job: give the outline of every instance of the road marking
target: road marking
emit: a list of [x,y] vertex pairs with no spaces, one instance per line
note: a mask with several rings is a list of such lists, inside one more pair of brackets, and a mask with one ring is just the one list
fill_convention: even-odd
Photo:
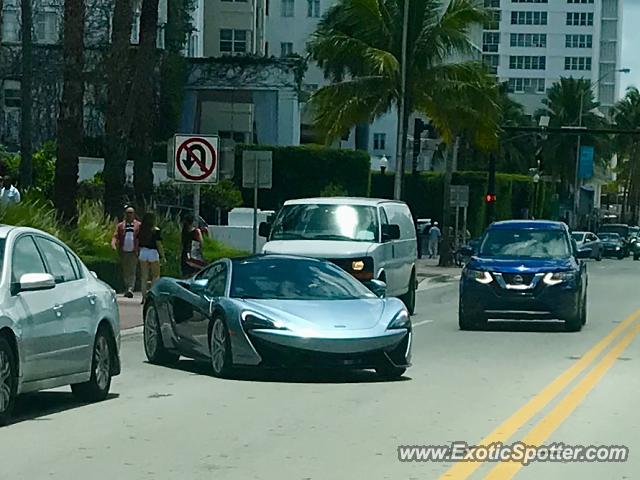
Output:
[[[638,309],[617,326],[605,337],[601,340],[570,367],[561,374],[505,421],[477,444],[487,446],[495,442],[500,442],[504,443],[512,436],[527,422],[543,409],[555,398],[580,374],[590,366],[593,362],[617,337],[640,317],[640,309]],[[450,479],[462,480],[467,478],[483,465],[479,462],[461,462],[455,464],[441,476],[439,480]]]
[[412,323],[412,326],[415,327],[416,327],[427,324],[435,322],[432,320],[424,320],[416,323]]
[[[594,367],[556,406],[549,414],[539,421],[522,441],[525,445],[539,446],[552,435],[555,430],[562,424],[585,399],[589,392],[594,388],[616,361],[618,356],[623,353],[640,332],[640,324],[633,329],[623,337]],[[524,465],[516,462],[505,462],[494,467],[485,478],[485,480],[511,480]]]
[[458,281],[460,277],[453,277],[449,280],[443,282],[426,280],[426,279],[419,283],[417,290],[418,292],[453,285]]

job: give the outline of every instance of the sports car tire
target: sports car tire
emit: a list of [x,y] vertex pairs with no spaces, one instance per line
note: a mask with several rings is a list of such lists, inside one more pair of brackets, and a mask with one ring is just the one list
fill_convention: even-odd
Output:
[[231,344],[228,329],[225,321],[220,315],[213,318],[210,336],[210,350],[211,364],[214,376],[221,378],[227,377],[231,374],[232,368]]
[[4,338],[0,337],[0,425],[6,425],[10,420],[15,403],[17,387],[17,367],[15,354],[8,341]]
[[416,277],[414,272],[411,276],[409,283],[409,289],[406,294],[400,297],[407,309],[410,315],[412,315],[415,313],[416,299]]
[[176,363],[180,356],[167,350],[163,343],[161,333],[156,307],[154,303],[150,302],[144,317],[143,334],[143,341],[146,356],[150,363],[158,365],[168,365]]
[[110,388],[112,377],[112,366],[113,356],[112,347],[113,343],[105,328],[99,328],[95,338],[92,356],[91,376],[88,382],[71,385],[71,389],[74,395],[79,399],[86,402],[96,402],[101,401],[107,398]]
[[397,379],[402,377],[406,371],[406,368],[402,367],[396,367],[390,364],[385,364],[377,367],[376,370],[377,375],[383,378],[388,379]]

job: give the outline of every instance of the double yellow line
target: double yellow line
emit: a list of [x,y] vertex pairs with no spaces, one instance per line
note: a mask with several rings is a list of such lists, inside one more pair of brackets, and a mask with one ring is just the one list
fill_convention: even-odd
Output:
[[[591,365],[603,351],[640,318],[640,309],[638,309],[601,340],[574,364],[560,375],[486,437],[477,444],[487,446],[497,442],[504,443],[562,392],[566,387]],[[617,358],[628,346],[640,332],[640,324],[637,324],[597,362],[593,368],[543,419],[539,421],[522,441],[528,445],[541,445],[575,409],[612,366]],[[479,462],[461,462],[454,465],[441,476],[439,480],[465,480],[483,465]],[[491,480],[507,480],[513,478],[523,465],[515,462],[504,462],[496,465],[484,479]]]

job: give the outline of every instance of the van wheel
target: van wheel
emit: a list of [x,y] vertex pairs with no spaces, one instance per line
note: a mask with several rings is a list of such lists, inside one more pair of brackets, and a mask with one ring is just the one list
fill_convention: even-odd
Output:
[[407,293],[400,297],[407,309],[410,315],[412,315],[415,313],[416,299],[416,277],[415,272],[412,272],[409,284],[409,289]]

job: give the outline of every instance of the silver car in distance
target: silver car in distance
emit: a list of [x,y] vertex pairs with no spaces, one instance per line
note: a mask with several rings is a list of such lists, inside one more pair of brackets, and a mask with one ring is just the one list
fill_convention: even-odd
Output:
[[241,259],[223,259],[213,264],[188,280],[162,278],[152,288],[145,302],[144,345],[148,359],[153,363],[168,364],[176,361],[179,355],[210,362],[215,376],[227,376],[234,366],[315,367],[339,367],[353,369],[374,369],[382,376],[389,378],[402,376],[410,363],[412,326],[408,312],[402,301],[396,298],[385,298],[383,282],[373,281],[369,288],[337,266],[327,261],[302,257],[279,255],[259,255]]
[[107,398],[112,376],[120,374],[119,348],[120,340],[119,329],[120,319],[114,291],[106,284],[97,279],[68,247],[54,237],[38,230],[20,227],[0,226],[0,424],[9,421],[16,398],[19,394],[69,385],[76,396],[85,401],[98,401]]

